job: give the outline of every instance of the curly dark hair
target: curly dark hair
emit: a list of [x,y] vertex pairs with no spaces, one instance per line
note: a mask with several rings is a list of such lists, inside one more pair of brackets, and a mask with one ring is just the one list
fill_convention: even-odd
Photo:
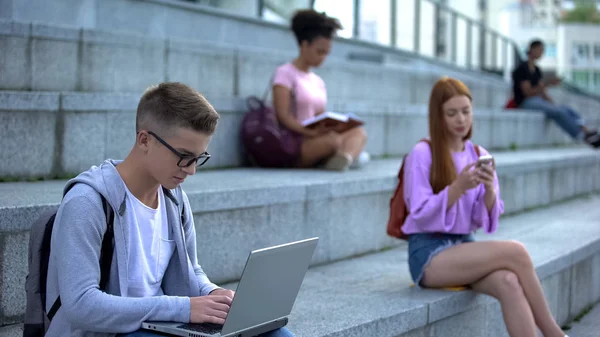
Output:
[[291,20],[291,28],[297,40],[298,44],[300,44],[304,41],[308,41],[310,44],[315,38],[322,37],[329,39],[331,39],[335,32],[343,28],[338,19],[327,16],[325,12],[320,13],[312,9],[300,10],[296,11]]

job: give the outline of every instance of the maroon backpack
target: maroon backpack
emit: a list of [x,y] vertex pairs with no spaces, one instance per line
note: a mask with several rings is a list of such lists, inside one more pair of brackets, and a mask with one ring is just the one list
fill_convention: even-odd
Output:
[[[265,104],[273,82],[272,78],[262,99],[252,96],[247,99],[248,111],[242,120],[240,134],[247,157],[254,166],[277,168],[290,167],[299,158],[302,139],[302,136],[288,129],[279,123],[274,109]],[[292,98],[295,107],[295,91],[293,87],[292,92]]]

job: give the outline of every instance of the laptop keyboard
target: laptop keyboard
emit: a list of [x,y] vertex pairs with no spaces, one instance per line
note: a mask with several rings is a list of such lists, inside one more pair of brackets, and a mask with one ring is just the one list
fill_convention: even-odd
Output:
[[208,323],[204,324],[183,324],[177,327],[179,328],[207,334],[213,334],[221,332],[222,328],[222,325]]

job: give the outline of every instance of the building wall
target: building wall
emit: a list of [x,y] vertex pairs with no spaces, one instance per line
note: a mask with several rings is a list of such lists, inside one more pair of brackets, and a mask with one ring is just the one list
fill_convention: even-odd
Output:
[[[547,20],[539,20],[535,19],[535,13],[542,11],[536,6],[536,3],[528,4],[522,4],[514,0],[507,3],[500,12],[498,22],[501,33],[505,34],[519,45],[522,53],[524,54],[531,40],[535,39],[539,39],[543,40],[546,46],[546,52],[543,58],[539,62],[540,67],[547,71],[555,72],[558,67],[557,58],[557,52],[558,48],[557,41],[557,30],[556,25]],[[542,9],[549,10],[555,8],[550,6],[542,6]],[[555,0],[544,0],[550,2]]]
[[[506,0],[496,19],[490,20],[490,26],[506,35],[520,45],[522,51],[525,51],[530,41],[535,38],[543,40],[545,44],[545,55],[538,63],[544,72],[555,72],[560,76],[568,79],[571,83],[595,92],[600,92],[600,25],[572,24],[560,24],[559,19],[561,10],[573,9],[573,2],[561,0]],[[504,0],[496,0],[500,2]]]
[[558,73],[565,77],[577,85],[586,86],[596,92],[600,92],[600,25],[584,24],[561,24],[558,28],[558,42],[559,48],[558,59],[559,65]]

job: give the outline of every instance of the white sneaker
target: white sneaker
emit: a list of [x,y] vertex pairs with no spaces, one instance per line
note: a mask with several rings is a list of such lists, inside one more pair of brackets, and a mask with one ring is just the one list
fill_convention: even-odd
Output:
[[336,154],[330,158],[328,160],[325,164],[325,169],[327,170],[338,171],[345,171],[350,165],[352,161],[352,157],[348,154],[342,153],[338,153]]
[[363,167],[365,165],[370,162],[370,154],[364,151],[363,152],[362,151],[358,157],[359,158],[354,159],[350,167],[350,168],[355,169]]

